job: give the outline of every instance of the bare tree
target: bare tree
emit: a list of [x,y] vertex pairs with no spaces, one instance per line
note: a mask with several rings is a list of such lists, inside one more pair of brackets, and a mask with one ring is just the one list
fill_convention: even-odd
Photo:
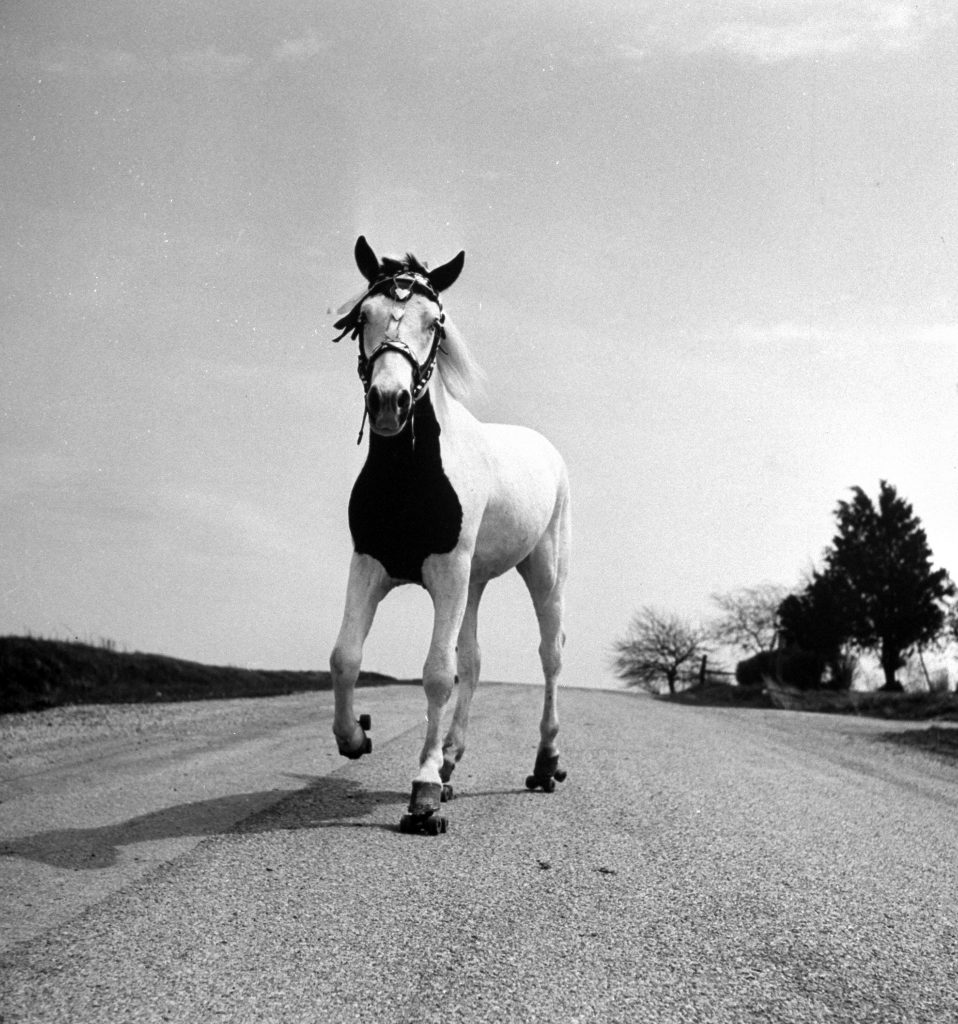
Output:
[[711,624],[711,636],[717,642],[726,646],[740,648],[749,653],[760,653],[774,648],[778,626],[778,608],[789,592],[786,587],[770,583],[764,583],[756,586],[743,588],[725,593],[713,593],[710,598],[722,614]]
[[695,626],[676,615],[664,613],[647,605],[635,614],[625,637],[614,642],[612,666],[617,675],[629,684],[655,691],[660,680],[665,679],[670,692],[675,693],[680,670],[708,652],[709,630]]

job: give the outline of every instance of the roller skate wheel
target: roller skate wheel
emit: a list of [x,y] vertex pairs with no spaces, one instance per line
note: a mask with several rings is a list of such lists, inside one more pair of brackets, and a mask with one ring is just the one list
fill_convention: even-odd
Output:
[[358,725],[365,731],[371,729],[371,716],[368,714],[361,714],[358,718]]
[[554,777],[556,781],[561,782],[565,781],[567,774],[566,770],[562,769],[556,769],[554,773]]
[[447,802],[454,799],[454,789],[451,783],[444,783],[442,787],[441,796],[441,802]]
[[407,814],[400,819],[399,831],[404,834],[418,834],[435,836],[447,832],[448,824],[448,819],[439,815],[431,815],[424,817]]

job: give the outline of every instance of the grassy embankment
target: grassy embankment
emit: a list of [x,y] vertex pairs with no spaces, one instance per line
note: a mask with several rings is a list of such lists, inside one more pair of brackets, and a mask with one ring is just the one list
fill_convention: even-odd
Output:
[[704,685],[696,685],[672,695],[661,695],[660,699],[678,703],[717,706],[772,708],[795,711],[848,714],[903,720],[941,719],[958,721],[958,692],[918,692],[892,693],[881,691],[856,691],[798,690],[769,682],[765,688],[746,688],[719,681],[708,680]]
[[[327,671],[259,670],[211,666],[155,654],[118,652],[105,646],[29,637],[0,636],[0,713],[21,712],[71,704],[114,703],[139,703],[270,696],[331,689],[331,678]],[[359,686],[382,685],[400,681],[377,673],[361,673]]]
[[889,720],[937,722],[924,728],[889,731],[879,736],[881,740],[899,746],[922,750],[954,763],[958,760],[958,727],[949,723],[958,721],[958,693],[891,693],[879,691],[864,692],[796,691],[770,683],[764,688],[745,688],[711,680],[671,695],[660,695],[660,699],[682,704],[747,708],[775,708],[792,711],[858,715]]

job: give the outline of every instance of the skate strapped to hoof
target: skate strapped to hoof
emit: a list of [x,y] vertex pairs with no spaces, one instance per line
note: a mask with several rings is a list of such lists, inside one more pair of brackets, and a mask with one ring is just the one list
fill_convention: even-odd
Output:
[[526,778],[526,788],[532,791],[540,789],[547,793],[551,793],[555,790],[557,781],[562,782],[566,777],[566,771],[558,767],[558,754],[545,754],[540,751],[537,756],[533,773]]
[[446,818],[436,814],[442,800],[443,785],[439,783],[417,781],[412,783],[412,791],[408,811],[400,820],[400,832],[410,834],[438,835],[446,832],[448,823]]
[[337,737],[337,743],[340,754],[348,759],[355,760],[372,751],[372,741],[365,731],[371,729],[371,716],[368,714],[361,714],[357,720],[357,724],[363,733],[363,738],[358,746],[350,748],[345,746],[343,742]]

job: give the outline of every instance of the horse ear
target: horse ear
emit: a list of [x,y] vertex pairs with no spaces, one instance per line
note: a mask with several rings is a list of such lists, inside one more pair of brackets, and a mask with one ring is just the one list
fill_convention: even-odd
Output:
[[463,268],[465,256],[464,251],[460,251],[454,258],[444,265],[428,272],[430,282],[437,292],[441,292],[455,283]]
[[378,279],[380,267],[379,261],[364,236],[360,235],[356,242],[354,252],[357,265],[363,276],[371,283]]

